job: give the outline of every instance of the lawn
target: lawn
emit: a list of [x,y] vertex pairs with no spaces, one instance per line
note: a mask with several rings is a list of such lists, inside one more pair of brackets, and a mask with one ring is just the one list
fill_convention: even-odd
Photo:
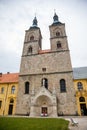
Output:
[[26,118],[22,117],[22,118],[17,117],[19,118],[15,117],[0,117],[0,130],[68,130],[68,126],[69,122],[63,119],[53,118]]

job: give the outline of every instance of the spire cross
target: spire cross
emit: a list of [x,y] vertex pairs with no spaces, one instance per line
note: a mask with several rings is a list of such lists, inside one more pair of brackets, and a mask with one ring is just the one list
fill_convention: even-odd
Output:
[[35,16],[36,18],[36,14],[35,12]]
[[56,9],[54,9],[54,15],[56,13]]

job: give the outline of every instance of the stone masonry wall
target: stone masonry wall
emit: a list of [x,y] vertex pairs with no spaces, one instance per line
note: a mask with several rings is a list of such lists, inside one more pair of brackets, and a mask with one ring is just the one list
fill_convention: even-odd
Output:
[[[48,79],[48,89],[51,93],[52,92],[54,87],[56,88],[56,93],[58,102],[57,103],[57,107],[59,115],[62,111],[64,113],[62,114],[69,115],[74,115],[76,112],[76,105],[75,98],[74,94],[75,94],[74,90],[72,77],[72,73],[63,73],[61,74],[50,74],[36,75],[28,76],[30,75],[25,76],[21,76],[20,79],[19,89],[18,100],[17,109],[17,113],[22,114],[27,114],[28,111],[29,113],[30,107],[30,99],[31,91],[34,87],[36,93],[37,93],[41,86],[41,80],[43,77]],[[66,91],[65,93],[61,93],[60,90],[60,79],[65,79],[66,83]],[[27,81],[29,81],[30,85],[30,94],[24,94],[25,89],[24,87],[24,83]]]
[[24,57],[22,57],[22,60],[20,70],[20,75],[29,74],[43,74],[42,68],[46,68],[46,73],[62,72],[72,71],[71,63],[70,60],[69,51],[65,51],[61,52],[57,52],[51,53],[53,52],[49,53],[41,54],[28,56]]

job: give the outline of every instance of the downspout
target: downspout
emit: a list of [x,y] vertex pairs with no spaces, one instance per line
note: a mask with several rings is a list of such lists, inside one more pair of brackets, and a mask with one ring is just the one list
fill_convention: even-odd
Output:
[[6,104],[8,92],[9,83],[8,82],[7,87],[5,99],[4,105],[3,116],[5,115]]

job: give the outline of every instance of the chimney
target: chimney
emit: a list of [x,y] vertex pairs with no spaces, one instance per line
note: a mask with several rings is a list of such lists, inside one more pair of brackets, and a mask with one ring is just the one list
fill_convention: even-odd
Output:
[[10,74],[10,72],[7,72],[7,74]]
[[2,77],[2,73],[0,71],[0,77]]

